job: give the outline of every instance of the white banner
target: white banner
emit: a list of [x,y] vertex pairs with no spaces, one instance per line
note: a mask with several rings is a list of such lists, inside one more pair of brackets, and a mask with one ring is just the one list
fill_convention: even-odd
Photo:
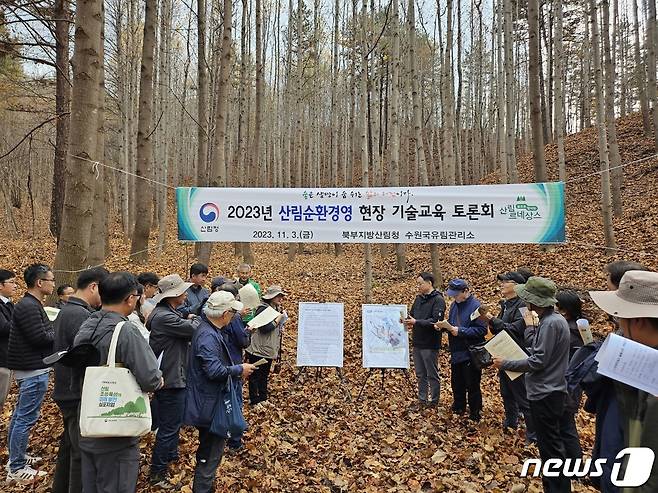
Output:
[[561,243],[565,241],[564,183],[559,183],[392,188],[282,188],[177,188],[178,239],[182,241],[239,242],[378,243]]
[[362,307],[363,368],[402,368],[406,369],[410,368],[409,355],[409,343],[408,334],[400,320],[407,317],[407,305],[387,305],[365,304]]
[[344,305],[340,303],[319,303],[301,302],[299,306],[299,313],[297,345],[297,366],[330,367],[343,368]]

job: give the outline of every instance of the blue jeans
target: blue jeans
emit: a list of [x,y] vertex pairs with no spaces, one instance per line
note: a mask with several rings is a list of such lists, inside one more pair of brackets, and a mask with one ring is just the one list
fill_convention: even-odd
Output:
[[29,439],[30,431],[37,421],[40,414],[40,409],[48,387],[49,373],[45,373],[41,375],[24,379],[18,381],[19,391],[17,403],[10,422],[8,438],[10,467],[13,473],[23,468],[26,464],[25,456]]
[[158,430],[152,457],[151,470],[151,474],[160,474],[166,472],[169,463],[178,459],[179,432],[182,424],[185,404],[185,388],[179,389],[163,389],[156,392],[155,397],[159,413],[158,420]]

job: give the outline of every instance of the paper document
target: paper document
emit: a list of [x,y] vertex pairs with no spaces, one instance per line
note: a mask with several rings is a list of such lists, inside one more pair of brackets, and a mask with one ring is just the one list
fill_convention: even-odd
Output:
[[271,307],[267,307],[266,309],[249,322],[247,325],[252,328],[256,329],[260,327],[264,326],[274,321],[280,314],[278,311]]
[[658,350],[623,337],[610,333],[604,342],[595,358],[598,362],[598,373],[649,393],[658,397]]
[[[484,347],[492,356],[506,360],[514,361],[526,359],[528,356],[523,350],[504,329],[487,342]],[[505,370],[510,379],[514,380],[523,374],[522,373]]]
[[247,284],[239,290],[239,294],[240,300],[245,306],[251,309],[254,309],[258,307],[260,303],[260,298],[256,290],[253,285]]
[[306,366],[321,367],[343,367],[344,304],[340,303],[299,303],[299,310],[296,365],[302,367]]

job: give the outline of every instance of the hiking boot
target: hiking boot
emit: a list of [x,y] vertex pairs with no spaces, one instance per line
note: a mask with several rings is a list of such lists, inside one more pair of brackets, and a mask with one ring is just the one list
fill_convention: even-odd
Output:
[[171,490],[175,489],[175,485],[170,483],[166,473],[152,473],[149,478],[149,483],[152,488],[163,490]]

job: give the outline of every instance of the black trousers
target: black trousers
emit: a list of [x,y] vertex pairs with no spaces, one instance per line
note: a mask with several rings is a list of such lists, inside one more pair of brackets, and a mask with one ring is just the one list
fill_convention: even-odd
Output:
[[225,443],[225,438],[210,433],[209,428],[198,428],[199,436],[199,445],[196,454],[196,459],[197,463],[194,474],[193,486],[192,493],[213,493],[215,490],[216,471],[222,459]]
[[81,455],[79,443],[80,438],[79,419],[79,401],[69,405],[58,405],[63,418],[63,426],[64,430],[62,435],[60,441],[52,489],[52,493],[79,493],[82,491],[81,470]]
[[451,383],[453,394],[453,400],[452,411],[460,413],[465,412],[468,399],[469,412],[471,417],[475,417],[479,419],[482,408],[482,395],[480,386],[482,371],[476,368],[470,361],[460,363],[451,365]]
[[[561,392],[554,392],[539,400],[530,400],[530,407],[537,436],[537,443],[542,463],[552,458],[566,460],[566,453],[562,430],[568,427],[567,421],[570,413],[565,413],[565,402],[566,394]],[[571,493],[571,483],[568,477],[561,475],[557,477],[542,477],[543,488],[545,493]]]
[[[263,401],[266,401],[268,397],[268,380],[273,360],[267,358],[267,363],[258,367],[250,376],[248,385],[249,389],[249,394],[250,404],[253,406]],[[254,363],[261,359],[261,357],[246,353],[248,363]]]

